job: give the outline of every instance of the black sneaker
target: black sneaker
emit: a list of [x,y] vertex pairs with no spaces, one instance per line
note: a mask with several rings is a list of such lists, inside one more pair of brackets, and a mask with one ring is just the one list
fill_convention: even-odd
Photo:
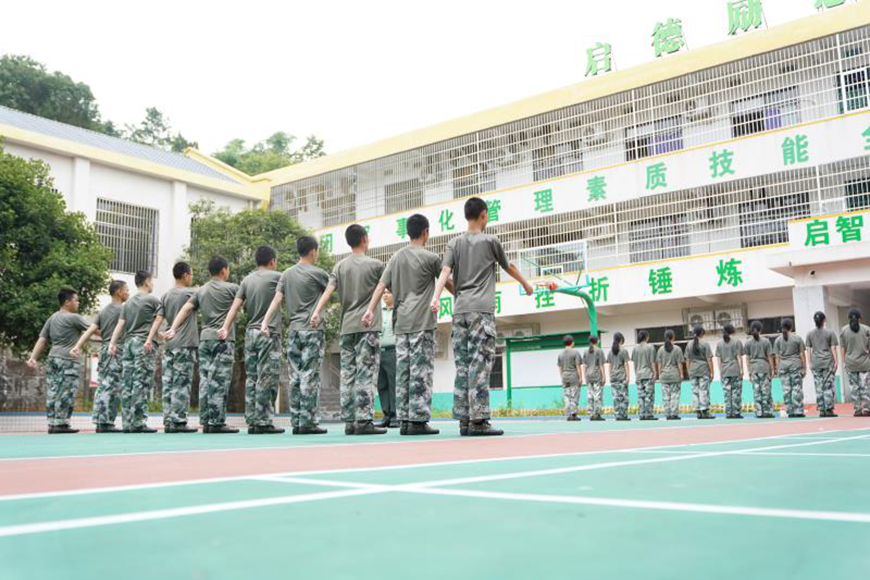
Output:
[[639,420],[644,421],[657,421],[658,419],[657,417],[653,416],[641,416],[639,419]]
[[499,436],[503,435],[503,430],[493,428],[491,425],[489,420],[475,420],[470,423],[468,429],[468,436]]
[[666,419],[669,420],[681,420],[681,417],[677,415],[673,415],[671,416],[667,416]]
[[630,417],[618,417],[617,416],[616,421],[631,421]]
[[391,421],[389,417],[385,416],[376,426],[378,428],[387,428],[391,425],[390,424]]
[[572,414],[567,417],[567,421],[580,421],[581,419],[576,414]]
[[48,434],[74,434],[79,432],[80,430],[71,428],[69,425],[57,425],[55,426],[50,426],[48,430]]
[[216,434],[232,434],[239,433],[239,429],[233,428],[224,424],[222,425],[214,425],[210,426],[209,433]]
[[252,425],[247,427],[247,434],[259,434],[261,433],[260,428],[261,427],[256,425]]
[[400,424],[401,422],[394,416],[390,418],[389,423],[386,428],[400,428]]
[[372,421],[361,421],[356,424],[353,435],[377,435],[386,434],[387,430],[384,428],[376,427]]
[[355,426],[356,428],[355,422],[351,421],[345,423],[345,435],[354,435],[355,433]]
[[207,434],[211,432],[211,426],[206,424],[202,425],[202,432],[203,434]]
[[285,429],[276,427],[270,423],[269,425],[265,425],[259,426],[259,434],[281,434],[285,433]]
[[407,422],[407,425],[403,434],[409,436],[417,436],[436,435],[440,433],[440,431],[429,426],[428,422]]
[[185,423],[177,423],[173,425],[175,433],[194,433],[198,431],[196,428],[190,427]]
[[400,435],[406,435],[407,433],[408,426],[409,422],[407,421],[401,421],[400,430]]
[[110,423],[111,424],[101,424],[97,425],[96,429],[96,433],[120,433],[123,431],[115,427],[115,425]]
[[837,415],[834,411],[828,411],[827,413],[827,417],[829,418],[833,418],[838,417],[838,413]]
[[130,431],[136,433],[156,433],[158,429],[151,428],[146,425],[141,426]]
[[459,423],[460,431],[460,436],[469,436],[469,427],[470,421],[467,419],[461,419]]
[[313,426],[294,428],[294,434],[303,435],[312,435],[325,434],[329,431],[316,425]]
[[592,415],[594,416],[590,417],[590,421],[605,421],[605,418],[600,415]]

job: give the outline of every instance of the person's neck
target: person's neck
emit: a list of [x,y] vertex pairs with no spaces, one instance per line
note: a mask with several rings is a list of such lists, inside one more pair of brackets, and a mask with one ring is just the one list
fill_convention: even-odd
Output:
[[116,297],[112,297],[112,303],[115,304],[123,304],[123,302],[120,298]]
[[357,248],[352,248],[352,255],[357,256],[364,256],[366,253],[367,248],[361,247],[355,247]]
[[189,287],[186,284],[180,281],[176,281],[174,285],[175,288],[181,288],[181,289]]
[[259,266],[258,269],[260,271],[271,271],[275,269],[267,265],[263,265],[265,266]]
[[301,263],[309,265],[313,265],[315,264],[315,260],[310,256],[303,256],[299,258],[299,263]]
[[417,238],[419,239],[413,239],[410,241],[410,245],[416,246],[421,248],[425,246],[425,241],[421,238]]
[[61,306],[61,310],[62,310],[68,313],[75,313],[72,309],[66,306]]
[[138,290],[139,294],[151,294],[151,290],[143,287],[139,287]]
[[214,281],[226,281],[226,279],[222,277],[218,276],[212,276],[211,280]]
[[482,233],[483,231],[483,227],[480,223],[475,221],[470,221],[472,222],[468,222],[468,231],[471,233]]

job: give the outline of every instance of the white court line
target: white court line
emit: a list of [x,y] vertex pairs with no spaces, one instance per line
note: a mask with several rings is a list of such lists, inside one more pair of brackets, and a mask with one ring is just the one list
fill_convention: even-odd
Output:
[[751,452],[750,453],[746,453],[746,455],[772,456],[785,457],[793,456],[800,457],[837,457],[846,458],[850,457],[854,458],[861,457],[870,457],[870,453],[866,454],[858,453],[804,453],[800,452],[796,453]]
[[[99,487],[69,490],[8,495],[0,496],[0,502],[121,492],[146,490],[189,485],[209,484],[294,475],[322,475],[414,469],[471,464],[570,457],[614,453],[628,453],[675,447],[727,444],[768,440],[783,438],[782,434],[762,437],[726,440],[719,441],[622,449],[515,456],[409,464],[354,468],[306,471],[295,471],[279,472],[254,476],[250,475],[195,479],[132,485]],[[870,429],[866,428],[832,431],[828,433],[860,431]]]
[[[237,452],[257,450],[280,450],[287,449],[330,448],[352,446],[385,445],[432,443],[457,441],[468,442],[481,440],[473,437],[434,437],[429,439],[413,438],[386,441],[382,439],[358,440],[345,443],[337,443],[302,445],[282,445],[259,447],[234,447],[226,448],[123,452],[116,453],[42,456],[2,457],[0,462],[29,461],[68,459],[162,455],[231,452]],[[725,428],[746,426],[747,422],[734,423],[669,425],[660,427],[650,427],[634,429],[611,429],[591,431],[574,430],[524,434],[506,435],[498,439],[511,439],[569,434],[574,435],[578,434],[587,435],[638,432],[707,428]],[[828,418],[804,419],[799,424],[822,421],[831,422]],[[758,423],[758,425],[770,425],[781,424],[785,421],[778,421],[774,423]],[[279,435],[271,437],[282,437]]]
[[[732,506],[710,506],[695,504],[588,498],[574,498],[567,496],[540,496],[529,494],[505,494],[497,492],[480,492],[472,490],[452,490],[434,489],[440,486],[524,478],[535,476],[654,463],[746,453],[756,451],[830,444],[834,441],[825,441],[761,447],[747,450],[703,453],[680,456],[621,462],[611,462],[566,468],[442,480],[399,485],[384,485],[311,479],[290,476],[281,478],[273,477],[269,481],[348,488],[342,491],[317,493],[255,500],[250,500],[105,516],[0,527],[0,537],[12,536],[163,519],[277,505],[298,503],[351,496],[390,492],[404,492],[443,495],[460,495],[544,501],[563,501],[567,503],[594,503],[624,507],[644,507],[648,509],[664,509],[713,513],[733,513],[743,515],[768,515],[772,517],[798,517],[803,514],[804,519],[825,519],[829,520],[870,522],[870,514],[856,514],[832,512],[803,512],[799,510],[770,510],[763,508],[744,508]],[[840,438],[844,441],[870,437],[870,434]]]

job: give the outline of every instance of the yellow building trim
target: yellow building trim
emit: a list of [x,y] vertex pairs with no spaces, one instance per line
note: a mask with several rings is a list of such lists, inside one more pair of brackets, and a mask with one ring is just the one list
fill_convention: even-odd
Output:
[[646,63],[621,71],[617,71],[552,91],[359,147],[288,167],[260,174],[276,185],[307,178],[500,125],[613,94],[662,81],[861,26],[870,24],[870,2],[864,0],[856,4],[847,5],[769,29]]
[[865,214],[870,213],[870,208],[865,208],[865,209],[822,215],[788,221],[788,225],[803,223],[820,220],[824,220],[844,216],[850,216],[858,214]]
[[204,153],[197,149],[190,147],[185,150],[185,155],[211,168],[243,183],[249,184],[249,190],[262,200],[262,207],[267,209],[269,203],[271,182],[267,178],[248,175],[242,171]]
[[22,129],[4,124],[0,124],[0,138],[6,140],[72,157],[81,157],[106,165],[166,179],[179,181],[206,189],[250,200],[263,200],[261,192],[257,192],[250,184],[239,182],[233,183],[219,179],[99,148]]

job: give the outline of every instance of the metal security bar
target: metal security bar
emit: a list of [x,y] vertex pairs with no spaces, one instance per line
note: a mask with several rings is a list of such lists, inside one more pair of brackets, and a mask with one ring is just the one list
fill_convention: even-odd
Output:
[[[870,156],[862,156],[817,167],[803,168],[604,205],[593,208],[489,227],[486,231],[497,234],[513,263],[521,263],[520,257],[531,249],[584,240],[586,244],[586,269],[591,270],[685,256],[699,255],[744,248],[770,246],[788,242],[787,222],[800,218],[870,208]],[[456,234],[430,238],[428,248],[442,256],[447,244]],[[405,244],[396,244],[369,250],[371,256],[384,261]],[[551,260],[547,266],[568,273],[576,271],[576,260],[567,258],[561,262]]]
[[308,228],[316,229],[580,172],[719,141],[826,118],[870,107],[870,27],[866,26],[542,114],[317,176],[273,187],[270,207],[288,212]]
[[134,273],[140,270],[146,270],[157,276],[158,225],[159,211],[154,209],[98,198],[95,225],[101,242],[115,253],[110,269],[117,272]]

